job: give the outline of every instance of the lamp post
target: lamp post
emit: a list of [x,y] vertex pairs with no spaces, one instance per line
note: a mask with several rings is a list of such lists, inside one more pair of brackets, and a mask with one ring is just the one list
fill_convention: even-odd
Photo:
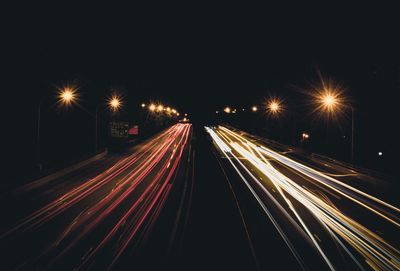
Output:
[[269,136],[273,136],[273,134],[275,138],[279,133],[275,131],[274,127],[272,126],[272,130],[270,125],[276,125],[280,125],[275,122],[271,122],[268,120],[273,119],[278,119],[284,109],[282,100],[278,98],[270,97],[265,103],[266,108],[265,109],[267,114],[270,119],[266,118],[266,133],[269,133]]
[[351,127],[352,125],[351,138],[351,160],[354,165],[354,109],[351,105],[350,109],[351,107],[351,116],[352,120]]
[[41,155],[41,142],[40,138],[41,132],[41,107],[43,103],[44,99],[44,97],[42,97],[39,102],[38,106],[37,117],[37,164],[39,168],[39,172],[43,171],[42,170]]
[[95,152],[97,151],[98,147],[98,114],[99,108],[101,104],[99,104],[96,106],[95,115]]
[[329,115],[333,115],[338,112],[347,108],[349,108],[351,112],[351,162],[354,163],[354,137],[355,123],[354,118],[355,120],[354,106],[346,104],[346,100],[345,97],[342,97],[341,92],[330,89],[325,89],[316,96],[317,100],[316,101],[318,105],[317,110],[321,110]]
[[[76,102],[78,98],[77,89],[76,87],[72,87],[67,85],[67,86],[58,89],[58,101],[57,103],[61,105],[66,107],[70,106]],[[37,116],[37,163],[40,172],[42,171],[43,167],[41,160],[41,116],[42,106],[44,102],[45,98],[45,96],[43,96],[40,100],[38,105]]]
[[[113,94],[108,100],[107,105],[108,103],[108,108],[114,113],[120,109],[122,105],[122,102],[120,96]],[[99,150],[98,149],[98,114],[100,106],[104,104],[99,104],[96,106],[95,115],[95,151]]]

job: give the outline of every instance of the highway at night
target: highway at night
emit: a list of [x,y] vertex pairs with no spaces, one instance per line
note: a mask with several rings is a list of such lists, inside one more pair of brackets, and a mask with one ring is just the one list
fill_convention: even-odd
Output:
[[6,1],[3,14],[0,72],[0,89],[2,93],[0,203],[0,271],[260,271],[264,270],[279,271],[400,271],[400,136],[399,121],[400,65],[399,12],[398,3],[337,1],[236,3],[186,1],[182,3],[137,1],[74,2]]

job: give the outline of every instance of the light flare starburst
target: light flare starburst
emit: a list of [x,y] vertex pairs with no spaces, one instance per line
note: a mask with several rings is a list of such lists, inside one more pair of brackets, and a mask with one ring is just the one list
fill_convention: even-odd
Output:
[[345,88],[341,85],[331,79],[325,79],[321,78],[320,83],[317,85],[312,87],[312,91],[308,94],[311,95],[313,106],[313,113],[317,113],[319,116],[324,117],[328,119],[338,119],[346,110],[346,108],[350,107],[349,99],[345,95]]
[[78,101],[79,96],[77,92],[78,91],[78,87],[76,85],[72,85],[68,84],[58,88],[57,96],[58,100],[57,102],[60,106],[61,105],[68,107],[74,104]]
[[275,97],[271,97],[273,98],[269,98],[265,103],[266,109],[267,114],[268,114],[272,116],[276,116],[281,113],[284,109],[283,105],[283,101],[280,99]]
[[122,107],[123,103],[121,97],[116,93],[114,93],[109,97],[108,102],[108,107],[109,107],[111,111],[115,112],[119,110]]

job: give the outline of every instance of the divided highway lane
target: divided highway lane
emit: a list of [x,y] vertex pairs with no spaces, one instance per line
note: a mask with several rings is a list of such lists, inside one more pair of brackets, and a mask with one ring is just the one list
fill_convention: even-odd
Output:
[[[90,178],[77,174],[82,181],[74,180],[74,185],[61,186],[57,181],[51,182],[64,192],[53,190],[58,196],[17,221],[2,222],[0,236],[2,252],[2,270],[88,270],[126,269],[133,267],[144,268],[138,265],[140,259],[133,254],[143,240],[147,239],[150,230],[154,228],[157,220],[169,199],[171,192],[176,190],[174,184],[181,183],[182,171],[186,171],[190,148],[191,124],[176,124],[152,139],[140,145],[135,152],[98,173],[99,168],[94,168],[97,175]],[[3,208],[13,209],[13,200],[2,198]],[[17,215],[11,217],[3,216],[2,220],[14,219]],[[163,234],[169,236],[168,230]],[[94,176],[88,172],[86,176]]]
[[[262,142],[226,127],[205,127],[220,154],[225,169],[237,175],[264,213],[264,217],[272,223],[275,229],[274,233],[280,236],[300,268],[315,270],[400,270],[399,238],[400,232],[400,209],[393,204],[383,200],[354,186],[315,166],[311,167],[293,159],[282,153],[272,149]],[[268,252],[255,250],[258,259],[268,258]],[[270,252],[275,249],[271,243]]]
[[339,179],[354,186],[373,194],[379,198],[384,198],[399,205],[400,203],[397,192],[400,187],[397,181],[393,177],[383,175],[380,173],[364,168],[355,168],[353,165],[324,156],[312,153],[305,152],[303,149],[286,146],[275,141],[270,140],[238,130],[233,127],[226,127],[239,133],[251,141],[257,142],[287,156],[304,164],[322,171],[331,176]]

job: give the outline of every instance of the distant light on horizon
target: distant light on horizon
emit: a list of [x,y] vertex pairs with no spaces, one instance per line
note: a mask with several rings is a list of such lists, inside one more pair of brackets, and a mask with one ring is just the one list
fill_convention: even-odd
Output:
[[155,111],[156,109],[156,105],[155,104],[151,104],[149,107],[150,112],[151,111]]
[[305,132],[303,132],[302,135],[302,139],[305,140],[309,138],[309,134]]

